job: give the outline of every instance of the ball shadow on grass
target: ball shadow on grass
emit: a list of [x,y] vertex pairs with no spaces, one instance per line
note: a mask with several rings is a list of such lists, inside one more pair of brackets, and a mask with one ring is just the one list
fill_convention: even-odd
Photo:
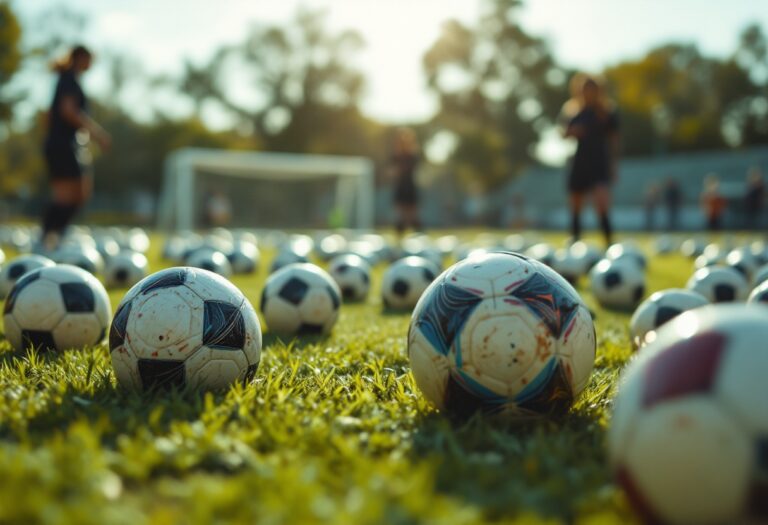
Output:
[[[595,411],[573,410],[566,415],[556,419],[548,418],[513,420],[478,414],[465,419],[452,418],[440,413],[427,414],[417,421],[412,443],[412,455],[416,461],[426,460],[437,462],[435,490],[483,509],[486,519],[494,520],[518,517],[519,510],[534,511],[540,516],[569,522],[575,519],[585,505],[595,505],[595,494],[612,482],[603,452],[604,430]],[[602,495],[609,500],[596,505],[607,505],[611,497]]]

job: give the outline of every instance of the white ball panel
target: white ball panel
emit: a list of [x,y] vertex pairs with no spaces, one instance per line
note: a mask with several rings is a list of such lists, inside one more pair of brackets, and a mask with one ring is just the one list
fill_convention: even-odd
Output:
[[59,284],[42,277],[26,285],[18,296],[11,313],[18,324],[22,329],[45,330],[52,330],[59,322],[66,312]]
[[138,371],[138,359],[127,345],[122,345],[110,351],[111,359],[113,368],[119,384],[124,387],[130,388],[136,390],[141,390],[142,386]]
[[741,512],[752,467],[752,440],[705,395],[664,403],[641,413],[634,427],[634,432],[621,462],[629,471],[652,507],[671,523],[682,524],[698,523],[711,524],[732,522]]
[[202,347],[185,361],[186,374],[186,382],[189,387],[197,389],[215,390],[227,388],[237,380],[247,369],[249,363],[244,353],[238,350],[221,350]]
[[23,346],[22,341],[21,329],[11,314],[3,316],[4,326],[4,335],[14,349],[20,350]]
[[439,409],[443,409],[443,402],[451,365],[448,358],[434,349],[429,342],[417,328],[412,331],[408,347],[410,363],[416,383],[427,399]]
[[298,306],[298,312],[303,322],[319,325],[323,325],[331,320],[335,321],[338,316],[338,310],[334,310],[331,297],[327,289],[314,287],[308,290],[304,298]]
[[58,350],[77,349],[86,346],[94,346],[101,342],[105,333],[106,326],[99,319],[94,313],[70,313],[65,315],[55,328],[52,331],[53,338]]
[[272,295],[267,298],[263,313],[268,330],[272,332],[287,334],[295,333],[299,329],[301,322],[298,310],[293,304],[289,303],[276,295]]
[[185,286],[199,296],[202,300],[211,300],[227,302],[233,305],[240,305],[245,297],[243,295],[237,287],[224,277],[205,270],[188,268],[188,272]]
[[127,333],[131,341],[131,347],[139,358],[183,359],[202,344],[204,306],[203,301],[190,290],[182,286],[170,288],[162,288],[136,298],[133,303],[127,327]]

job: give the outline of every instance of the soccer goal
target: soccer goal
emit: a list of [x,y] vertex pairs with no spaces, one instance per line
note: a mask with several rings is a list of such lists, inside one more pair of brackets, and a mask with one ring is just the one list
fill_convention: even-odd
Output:
[[369,158],[355,157],[184,148],[173,152],[165,160],[163,187],[159,202],[158,227],[167,230],[189,230],[211,225],[205,209],[211,202],[232,226],[279,228],[310,228],[343,227],[370,229],[374,223],[374,164]]

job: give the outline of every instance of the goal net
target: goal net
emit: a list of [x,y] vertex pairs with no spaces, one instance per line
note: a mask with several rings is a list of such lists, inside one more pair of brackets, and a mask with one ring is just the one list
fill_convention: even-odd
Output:
[[186,148],[172,152],[165,160],[163,189],[160,197],[158,219],[159,227],[166,230],[188,230],[210,226],[230,226],[272,228],[312,228],[343,227],[370,229],[374,223],[374,167],[371,160],[360,157],[275,153]]

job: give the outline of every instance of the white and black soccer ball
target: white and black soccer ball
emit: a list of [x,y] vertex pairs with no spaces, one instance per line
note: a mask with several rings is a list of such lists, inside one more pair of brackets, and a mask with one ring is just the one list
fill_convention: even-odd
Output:
[[240,241],[233,244],[232,249],[227,253],[227,257],[231,266],[233,273],[238,274],[250,274],[255,272],[258,268],[260,257],[260,253],[256,245],[252,243],[244,241]]
[[747,281],[743,275],[735,269],[728,267],[713,266],[703,268],[696,271],[691,277],[685,287],[702,295],[712,303],[733,302],[743,302],[748,298],[749,288]]
[[397,260],[385,271],[382,281],[381,293],[384,307],[393,310],[409,310],[414,307],[423,293],[439,274],[439,269],[433,262],[421,257],[411,256]]
[[600,304],[605,307],[619,309],[632,309],[644,298],[646,284],[644,272],[637,264],[634,257],[622,257],[614,260],[604,259],[595,266],[590,273],[590,281],[591,291]]
[[630,502],[645,522],[677,524],[765,523],[768,512],[766,501],[768,412],[766,402],[768,398],[768,354],[764,345],[768,337],[768,310],[747,305],[716,305],[685,312],[660,329],[654,342],[648,345],[628,367],[621,380],[608,435],[609,460],[620,485],[624,487]]
[[656,292],[640,304],[630,321],[630,332],[632,341],[635,347],[641,347],[650,341],[660,327],[684,312],[697,308],[708,305],[709,301],[702,295],[692,291],[683,289],[669,289]]
[[479,255],[457,263],[436,279],[419,301],[412,316],[408,336],[408,354],[416,383],[427,399],[441,410],[464,418],[477,412],[514,418],[547,415],[559,415],[567,412],[574,400],[587,385],[594,363],[596,344],[594,325],[589,311],[573,287],[547,266],[518,254],[496,252]]
[[330,333],[338,318],[341,304],[341,293],[337,285],[329,274],[314,264],[306,263],[299,263],[289,265],[272,274],[267,280],[262,294],[260,307],[269,331],[282,335],[321,335]]
[[104,268],[104,260],[96,248],[94,246],[86,244],[79,245],[73,244],[65,244],[53,254],[53,260],[59,264],[70,265],[78,267],[94,275],[101,273]]
[[371,266],[361,257],[354,254],[336,256],[330,263],[328,272],[338,286],[345,301],[364,301],[367,297],[370,289],[371,275]]
[[528,248],[524,253],[527,257],[534,259],[550,267],[554,259],[556,250],[549,244],[545,243],[538,243]]
[[51,267],[55,265],[54,261],[44,256],[31,254],[22,255],[10,261],[2,269],[0,273],[0,299],[5,298],[8,294],[18,279],[27,273],[38,268]]
[[768,304],[768,280],[761,283],[752,290],[748,298],[747,302],[751,304]]
[[270,275],[289,265],[296,264],[309,263],[308,257],[304,254],[299,253],[290,249],[283,248],[285,249],[280,250],[274,258],[270,266]]
[[586,273],[585,261],[573,256],[570,250],[566,249],[561,249],[556,251],[555,255],[551,263],[551,268],[553,269],[564,278],[572,285],[576,284],[580,277]]
[[647,260],[645,255],[641,249],[635,244],[631,242],[623,242],[611,245],[606,251],[605,258],[610,260],[631,259],[640,268],[644,270],[647,266]]
[[104,281],[107,287],[112,288],[130,288],[147,276],[148,270],[148,261],[145,255],[137,252],[123,251],[107,260],[104,272]]
[[604,251],[597,247],[584,241],[577,241],[568,248],[569,254],[581,264],[581,274],[586,275],[598,262],[604,258]]
[[32,348],[44,350],[57,350],[78,349],[99,344],[104,338],[111,314],[111,309],[107,293],[102,284],[89,272],[70,265],[58,265],[36,269],[27,273],[17,280],[7,297],[4,309],[5,336],[16,350],[24,350]]
[[145,278],[129,291],[118,307],[110,328],[109,343],[112,362],[119,384],[126,388],[139,391],[180,389],[213,390],[225,388],[238,381],[249,382],[255,374],[260,361],[262,339],[260,324],[256,313],[247,298],[231,283],[217,274],[200,269],[185,267],[177,267],[160,271]]
[[725,264],[730,267],[736,270],[744,276],[748,283],[751,283],[754,275],[760,266],[758,261],[748,249],[744,248],[745,249],[736,249],[729,252],[725,258]]
[[690,238],[683,241],[680,248],[681,254],[687,257],[694,259],[699,256],[703,254],[706,244],[703,239],[697,238]]
[[226,255],[220,251],[215,250],[208,248],[200,248],[191,253],[186,259],[186,265],[190,267],[198,268],[215,273],[219,275],[227,278],[232,275],[232,267]]
[[674,252],[676,248],[676,244],[674,239],[668,235],[660,235],[656,240],[654,244],[655,252],[658,255],[668,255]]

